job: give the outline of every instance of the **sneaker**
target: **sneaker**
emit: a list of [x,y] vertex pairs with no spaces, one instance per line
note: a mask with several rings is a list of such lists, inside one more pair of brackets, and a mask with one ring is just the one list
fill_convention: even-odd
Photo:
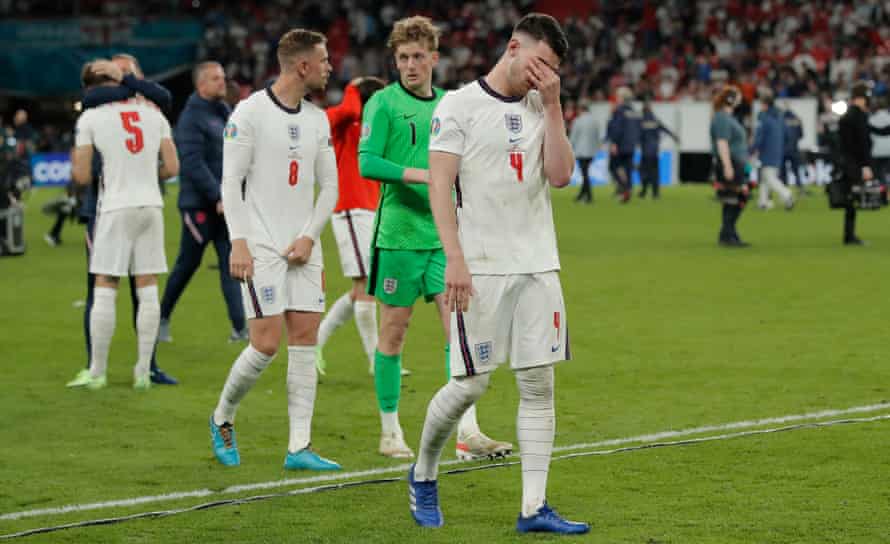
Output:
[[[233,327],[228,338],[228,343],[245,342],[249,342],[249,329],[245,327],[239,331]],[[169,336],[169,327],[166,334]],[[160,339],[160,332],[159,334],[159,341]],[[171,340],[166,341],[172,341],[172,337]]]
[[845,245],[862,246],[867,244],[862,240],[857,237],[853,237],[845,238],[843,243]]
[[563,534],[584,534],[589,532],[590,528],[588,523],[568,521],[558,515],[558,513],[549,507],[545,501],[543,506],[532,516],[526,518],[520,514],[517,521],[516,530],[520,533],[541,532]]
[[401,433],[391,432],[393,433],[382,433],[379,446],[379,453],[387,457],[394,458],[414,458],[414,453],[406,444]]
[[56,247],[61,244],[61,240],[60,239],[53,236],[49,233],[48,233],[44,235],[44,239],[47,244],[51,247]]
[[107,378],[105,374],[98,377],[90,377],[90,380],[86,383],[86,387],[91,390],[98,390],[107,387]]
[[167,374],[159,368],[157,368],[150,371],[150,379],[153,384],[162,385],[178,385],[178,380],[171,376]]
[[326,471],[332,471],[341,470],[342,467],[334,461],[322,457],[312,451],[308,447],[294,453],[288,452],[285,459],[284,468],[287,470],[303,470]]
[[213,450],[217,460],[224,466],[236,466],[240,465],[240,456],[237,447],[234,428],[231,423],[226,422],[221,425],[215,425],[212,413],[209,422]]
[[146,374],[134,378],[133,389],[139,391],[146,391],[150,389],[152,383],[150,378],[150,374]]
[[91,380],[89,369],[81,369],[78,373],[74,379],[66,383],[66,387],[72,388],[77,387],[86,387]]
[[323,351],[320,345],[316,347],[316,367],[318,374],[322,376],[326,375],[326,361],[323,356]]
[[158,332],[158,336],[157,341],[162,342],[171,343],[173,340],[170,331],[170,324],[169,319],[161,319],[160,322]]
[[414,473],[415,465],[412,464],[408,474],[409,496],[411,514],[417,524],[422,527],[428,527],[433,528],[442,527],[444,523],[443,515],[439,505],[437,485],[437,480],[430,481],[418,482],[414,480]]
[[786,202],[785,200],[784,206],[786,211],[792,211],[796,203],[794,199],[793,198],[789,198]]
[[768,211],[774,208],[774,204],[772,201],[768,201],[765,203],[758,203],[757,207],[761,210]]
[[456,455],[459,460],[465,461],[502,458],[512,453],[513,447],[512,443],[498,441],[491,439],[480,431],[477,431],[465,437],[458,436],[456,447]]

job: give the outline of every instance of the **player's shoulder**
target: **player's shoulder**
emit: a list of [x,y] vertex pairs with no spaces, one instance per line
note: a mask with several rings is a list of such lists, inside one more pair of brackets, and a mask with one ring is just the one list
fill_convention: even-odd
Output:
[[301,110],[308,116],[315,118],[322,118],[327,119],[327,115],[324,109],[312,102],[308,100],[304,99],[301,103]]
[[456,106],[460,104],[464,104],[485,97],[481,87],[477,81],[473,81],[462,86],[456,89],[445,91],[440,102],[440,107]]
[[246,98],[238,102],[233,110],[231,115],[234,116],[238,115],[241,116],[249,114],[257,109],[257,107],[267,100],[265,89],[260,89],[252,93]]

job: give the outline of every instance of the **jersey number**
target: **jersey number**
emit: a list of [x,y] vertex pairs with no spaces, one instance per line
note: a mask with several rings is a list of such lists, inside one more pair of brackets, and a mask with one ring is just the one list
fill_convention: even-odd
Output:
[[139,113],[135,111],[120,112],[123,127],[132,137],[125,140],[126,147],[132,154],[138,154],[144,147],[144,142],[142,129],[134,124],[140,121]]
[[299,168],[297,160],[291,160],[289,167],[289,177],[288,182],[290,186],[296,186],[298,182],[298,174]]
[[516,171],[517,179],[518,182],[523,182],[523,152],[517,151],[511,151],[509,154],[510,167]]
[[412,146],[416,145],[416,124],[412,121],[408,124],[410,125],[411,133],[411,144]]

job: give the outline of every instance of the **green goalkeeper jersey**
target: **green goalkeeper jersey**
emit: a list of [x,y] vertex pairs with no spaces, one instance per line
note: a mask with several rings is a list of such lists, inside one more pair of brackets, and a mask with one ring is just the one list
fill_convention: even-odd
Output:
[[[428,250],[441,248],[429,201],[428,185],[423,184],[407,184],[398,179],[405,168],[428,169],[428,148],[431,120],[436,106],[444,94],[443,90],[433,87],[433,97],[424,98],[413,94],[398,81],[375,93],[364,106],[362,134],[358,149],[363,176],[383,182],[377,214],[372,248],[407,250]],[[372,175],[376,171],[382,172],[379,176]]]

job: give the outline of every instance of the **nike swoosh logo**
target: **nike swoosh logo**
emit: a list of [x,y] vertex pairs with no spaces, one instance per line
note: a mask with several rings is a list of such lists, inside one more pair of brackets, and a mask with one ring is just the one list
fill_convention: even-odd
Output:
[[403,119],[407,120],[417,116],[416,112],[415,114],[408,115],[410,114],[403,114]]
[[509,143],[514,144],[512,143],[516,143],[522,140],[522,137],[521,137],[514,138],[509,138]]
[[556,345],[551,347],[551,352],[553,353],[557,352],[560,348],[560,345],[558,344]]

